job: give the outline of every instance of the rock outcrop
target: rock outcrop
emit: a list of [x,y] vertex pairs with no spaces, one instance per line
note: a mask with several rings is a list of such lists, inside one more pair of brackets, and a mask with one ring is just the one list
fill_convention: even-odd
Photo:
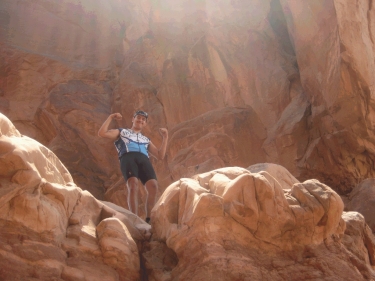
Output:
[[[375,280],[374,196],[375,128],[375,8],[372,1],[316,0],[297,1],[287,0],[206,0],[202,1],[162,0],[110,0],[102,1],[82,0],[1,0],[0,5],[0,279],[8,281],[33,280],[97,281],[148,280],[161,281],[186,280]],[[112,127],[130,127],[131,116],[137,108],[151,113],[145,132],[158,147],[162,141],[156,130],[161,127],[169,128],[170,138],[166,157],[162,162],[151,158],[160,183],[159,200],[152,213],[152,228],[141,219],[126,210],[127,193],[112,142],[97,137],[98,128],[111,112],[120,112],[125,119]],[[140,189],[140,209],[144,208],[145,193]]]
[[370,280],[374,278],[365,272],[374,268],[375,260],[375,241],[373,233],[369,227],[366,223],[364,217],[360,213],[356,212],[345,212],[342,217],[346,223],[346,230],[342,242],[345,246],[353,255],[350,256],[350,259],[353,265],[355,265],[360,271],[364,273],[364,279]]
[[0,270],[0,279],[8,281],[31,280],[94,280],[138,280],[140,276],[140,266],[138,244],[150,237],[150,226],[131,213],[119,207],[113,208],[110,203],[100,202],[88,192],[81,189],[75,185],[69,172],[52,151],[29,137],[21,135],[8,118],[0,113]]
[[[157,241],[150,248],[149,253],[144,254],[145,259],[151,261],[152,253],[157,256],[163,246],[173,250],[176,256],[165,254],[165,259],[178,260],[177,266],[160,274],[160,266],[149,263],[149,269],[154,280],[341,280],[364,280],[375,278],[375,273],[371,267],[374,263],[374,237],[358,213],[349,213],[344,217],[349,224],[349,231],[344,234],[346,223],[341,216],[344,206],[340,197],[332,189],[316,180],[309,180],[302,183],[296,182],[287,188],[286,182],[295,181],[288,171],[278,166],[267,164],[248,168],[224,168],[197,175],[192,179],[184,178],[169,186],[159,200],[152,213],[153,240]],[[352,246],[350,252],[341,242],[341,237],[347,237],[344,244]],[[259,172],[251,173],[252,168]],[[272,174],[279,174],[276,179]],[[279,184],[279,179],[284,185]]]
[[254,165],[247,168],[233,167],[223,168],[177,180],[166,189],[152,211],[151,226],[121,207],[109,202],[100,201],[88,192],[75,185],[69,172],[52,151],[31,138],[21,135],[8,118],[0,113],[0,279],[6,281],[37,280],[82,281],[195,280],[369,280],[375,279],[375,239],[363,216],[356,212],[343,213],[344,205],[339,195],[329,187],[316,180],[308,180],[301,183],[282,166],[268,163]]
[[375,232],[375,179],[366,179],[355,187],[352,192],[348,195],[348,199],[346,205],[346,209],[350,211],[360,212],[364,217],[368,225],[374,234]]
[[170,144],[165,161],[153,161],[162,189],[180,178],[227,166],[247,167],[260,162],[276,163],[286,167],[300,182],[314,177],[342,194],[348,194],[359,182],[375,176],[374,99],[374,8],[372,2],[335,0],[313,1],[265,0],[216,1],[210,0],[192,2],[163,0],[159,1],[121,1],[111,0],[93,3],[89,0],[63,0],[58,2],[47,0],[24,1],[2,0],[0,6],[0,112],[7,115],[22,133],[37,140],[53,151],[70,171],[75,183],[101,200],[114,201],[126,208],[126,193],[112,144],[97,137],[96,132],[109,113],[119,111],[125,117],[123,122],[112,126],[129,126],[133,111],[142,108],[150,113],[149,125],[145,132],[157,146],[161,140],[156,128],[167,127],[171,133]]

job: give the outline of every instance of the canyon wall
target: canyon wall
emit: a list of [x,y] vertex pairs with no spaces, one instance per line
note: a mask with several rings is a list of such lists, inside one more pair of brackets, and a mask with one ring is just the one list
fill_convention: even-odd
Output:
[[371,1],[317,0],[298,1],[294,0],[240,1],[219,0],[191,1],[132,1],[105,1],[94,3],[88,0],[51,1],[47,0],[20,1],[2,0],[0,6],[0,111],[14,123],[21,133],[37,140],[54,152],[70,172],[76,184],[100,199],[111,201],[126,208],[126,191],[112,142],[96,136],[100,125],[111,112],[120,112],[125,118],[112,128],[130,126],[132,113],[138,108],[149,112],[150,116],[145,132],[157,146],[162,142],[156,128],[168,127],[170,136],[166,159],[160,162],[152,158],[160,184],[160,194],[171,183],[182,178],[228,166],[247,167],[256,163],[271,162],[284,166],[300,181],[313,178],[325,183],[342,195],[349,194],[358,183],[374,176],[375,139],[373,135],[375,123],[374,106],[374,8]]
[[98,200],[91,194],[75,185],[68,170],[53,152],[35,140],[21,134],[5,115],[0,115],[0,279],[6,281],[34,280],[45,281],[125,281],[220,280],[224,281],[243,280],[375,280],[375,238],[361,214],[356,212],[343,212],[344,204],[339,195],[328,186],[316,180],[300,182],[283,167],[275,164],[255,164],[246,169],[238,167],[225,167],[176,181],[165,190],[152,211],[151,226],[127,210],[112,203]]

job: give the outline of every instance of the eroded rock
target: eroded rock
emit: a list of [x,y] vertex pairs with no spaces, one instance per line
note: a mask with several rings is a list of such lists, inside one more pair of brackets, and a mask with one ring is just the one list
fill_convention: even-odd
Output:
[[[341,217],[344,206],[340,196],[330,188],[316,180],[309,180],[302,183],[297,182],[285,189],[285,182],[291,179],[289,172],[275,165],[269,164],[253,168],[257,173],[238,167],[218,169],[207,173],[200,174],[191,179],[183,178],[169,186],[159,200],[152,212],[151,220],[154,233],[153,239],[173,250],[177,254],[178,264],[170,272],[170,277],[164,275],[165,280],[236,280],[300,280],[308,278],[315,280],[330,280],[336,278],[342,280],[359,280],[369,277],[375,277],[368,260],[363,260],[352,265],[352,254],[339,242],[345,231],[345,222]],[[278,171],[277,179],[261,168]],[[294,201],[287,200],[284,192],[293,197]],[[153,271],[153,266],[149,264],[149,270]],[[284,190],[279,181],[284,183]]]
[[0,113],[0,223],[1,227],[0,236],[0,276],[2,280],[59,280],[138,280],[140,275],[140,267],[137,243],[149,238],[150,226],[125,210],[117,211],[96,199],[88,191],[83,191],[75,185],[69,172],[52,151],[34,140],[20,134],[6,117]]
[[353,190],[347,197],[348,201],[346,205],[347,210],[361,213],[364,217],[366,222],[372,231],[375,232],[375,215],[374,217],[375,211],[375,179],[366,179],[358,184]]
[[56,156],[44,146],[30,138],[21,135],[5,115],[0,115],[0,227],[0,277],[4,280],[91,280],[95,281],[104,280],[116,281],[148,279],[157,281],[180,280],[308,280],[351,280],[374,279],[375,239],[360,213],[345,213],[342,218],[343,201],[332,189],[316,180],[299,182],[282,166],[268,163],[254,165],[246,169],[238,167],[223,168],[181,179],[170,185],[162,195],[152,212],[152,239],[149,225],[130,212],[109,202],[98,201],[87,191],[83,191],[75,185],[70,174]]
[[6,0],[0,2],[0,111],[8,116],[22,133],[39,141],[52,150],[69,169],[76,183],[99,199],[111,201],[126,207],[126,193],[112,144],[98,139],[95,133],[110,112],[121,112],[125,121],[113,126],[129,126],[133,112],[141,108],[151,113],[145,133],[158,146],[161,141],[156,129],[163,126],[171,131],[170,148],[164,161],[153,161],[162,189],[181,178],[227,166],[247,166],[261,162],[277,163],[285,167],[300,181],[315,178],[342,194],[348,194],[359,181],[374,177],[375,145],[374,84],[374,6],[366,2],[357,3],[339,0],[331,0],[307,3],[288,0],[245,1],[207,0],[187,4],[183,1],[109,1],[93,4],[87,0],[17,2]]
[[[342,216],[346,223],[346,227],[345,234],[342,241],[348,250],[354,255],[353,260],[355,265],[356,264],[364,263],[366,266],[359,267],[359,269],[369,267],[375,265],[375,241],[373,233],[369,227],[366,223],[364,217],[360,213],[354,212],[345,212]],[[369,278],[369,274],[365,270],[361,270],[365,272],[365,276]]]

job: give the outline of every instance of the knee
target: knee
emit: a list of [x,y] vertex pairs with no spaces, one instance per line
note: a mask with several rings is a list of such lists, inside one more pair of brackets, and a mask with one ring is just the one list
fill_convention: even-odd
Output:
[[138,179],[134,177],[132,177],[128,179],[127,184],[128,188],[133,189],[137,189],[138,187]]
[[146,186],[149,192],[156,192],[158,189],[158,184],[156,180],[149,180],[146,184]]

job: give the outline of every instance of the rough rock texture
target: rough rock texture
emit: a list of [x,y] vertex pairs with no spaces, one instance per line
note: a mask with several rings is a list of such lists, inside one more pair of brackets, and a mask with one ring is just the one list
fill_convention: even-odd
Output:
[[83,280],[114,280],[138,280],[140,276],[140,262],[137,244],[150,237],[150,226],[126,210],[116,211],[110,203],[106,204],[97,200],[88,192],[81,189],[75,185],[69,172],[52,151],[31,138],[22,135],[4,115],[0,114],[0,262],[0,279],[8,281],[29,280]]
[[125,118],[118,126],[129,126],[133,110],[141,108],[150,113],[149,125],[145,132],[157,146],[161,140],[155,129],[159,127],[168,127],[171,137],[166,159],[158,162],[153,159],[162,190],[180,178],[227,166],[247,166],[261,162],[277,163],[287,168],[300,182],[314,177],[342,194],[347,194],[361,181],[375,176],[374,167],[375,156],[374,69],[375,8],[371,1],[317,0],[296,1],[292,0],[214,0],[192,1],[111,0],[96,2],[89,0],[41,0],[25,1],[1,0],[0,8],[0,112],[8,116],[22,133],[39,141],[55,153],[71,173],[76,183],[99,199],[115,202],[126,208],[126,192],[112,143],[97,137],[96,132],[109,113],[120,111]]
[[[97,132],[102,121],[110,111],[111,85],[116,66],[121,62],[121,55],[116,56],[121,40],[121,32],[118,20],[124,16],[124,8],[112,8],[107,3],[91,5],[92,1],[68,1],[64,2],[44,1],[6,1],[0,2],[0,112],[8,116],[22,133],[35,139],[51,149],[63,162],[70,171],[75,181],[100,199],[104,198],[105,187],[104,180],[108,183],[113,182],[113,171],[110,145],[97,138]],[[111,18],[105,13],[111,12]],[[108,153],[102,152],[103,147]],[[122,15],[117,17],[116,12]]]
[[366,179],[357,186],[353,190],[348,197],[348,201],[346,205],[346,209],[351,211],[355,211],[361,213],[364,217],[367,223],[371,230],[375,233],[375,179]]
[[[354,265],[358,266],[363,269],[370,269],[369,266],[370,265],[374,266],[375,262],[375,241],[374,236],[371,230],[366,223],[364,217],[360,213],[354,212],[345,212],[342,217],[346,223],[346,229],[345,234],[342,240],[343,243],[350,252],[355,256],[350,258]],[[370,275],[365,274],[366,279],[370,279]]]
[[[310,127],[308,145],[301,158],[298,162],[298,166],[302,168],[302,173],[309,178],[314,174],[320,174],[319,178],[343,193],[347,193],[356,184],[363,179],[373,176],[374,148],[374,99],[373,76],[369,74],[374,71],[373,32],[372,22],[375,14],[371,2],[337,0],[333,1],[287,1],[281,1],[285,12],[290,36],[294,45],[302,86],[308,97],[311,110],[308,123]],[[345,166],[343,170],[334,167]]]
[[88,192],[77,187],[67,169],[52,151],[31,138],[21,135],[8,118],[0,113],[0,281],[43,280],[79,281],[198,280],[373,280],[375,276],[375,238],[361,215],[355,212],[342,213],[344,207],[340,196],[330,188],[316,180],[309,180],[301,183],[282,166],[268,163],[256,164],[246,169],[238,167],[222,168],[176,181],[165,190],[152,212],[152,228],[138,217],[110,202],[98,201]]
[[[375,273],[372,269],[373,262],[374,237],[370,231],[366,230],[364,220],[356,219],[357,213],[352,213],[345,218],[350,224],[349,232],[344,235],[345,222],[341,217],[344,203],[335,191],[316,180],[309,180],[302,183],[297,182],[284,190],[278,180],[258,166],[258,174],[242,168],[224,168],[197,175],[194,179],[183,178],[169,186],[159,200],[152,213],[153,241],[150,250],[143,255],[148,262],[151,280],[336,280],[362,280],[375,278]],[[162,275],[159,264],[152,263],[152,257],[160,255],[161,249],[165,246],[172,250],[177,257],[165,251],[163,258],[170,261]],[[281,179],[289,179],[293,177],[286,171],[268,164],[265,167],[278,172]],[[352,253],[339,241],[342,236],[346,237],[346,245],[352,244]],[[356,223],[362,226],[357,228]]]

